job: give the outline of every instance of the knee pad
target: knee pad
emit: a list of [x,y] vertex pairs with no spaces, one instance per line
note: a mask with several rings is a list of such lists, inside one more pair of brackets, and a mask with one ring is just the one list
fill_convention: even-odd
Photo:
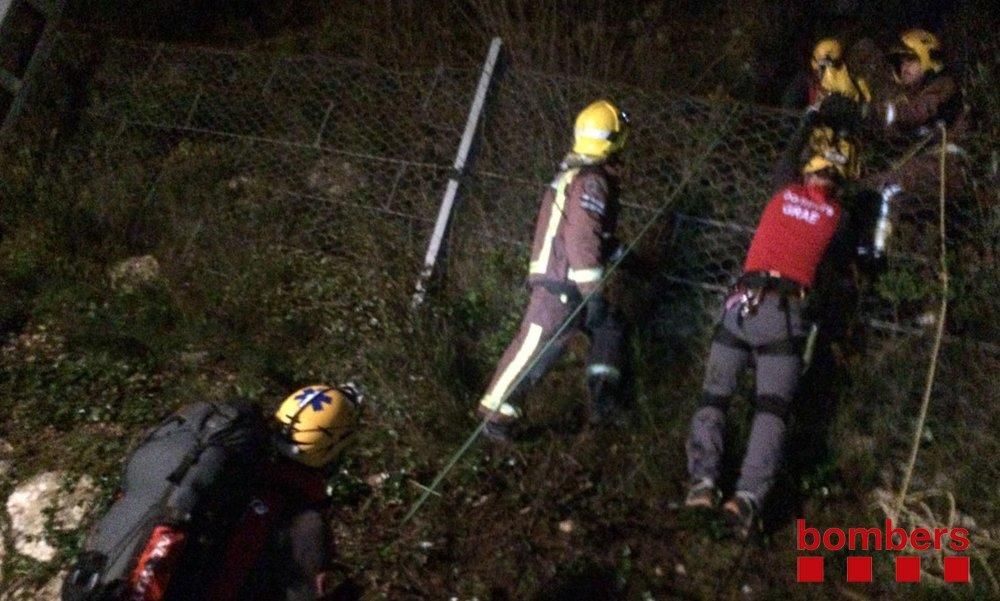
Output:
[[724,412],[728,410],[731,398],[729,395],[719,395],[704,391],[700,402],[699,407],[714,407]]
[[764,412],[772,414],[783,420],[786,420],[791,404],[791,399],[787,399],[776,395],[760,395],[755,398],[755,410],[758,412]]

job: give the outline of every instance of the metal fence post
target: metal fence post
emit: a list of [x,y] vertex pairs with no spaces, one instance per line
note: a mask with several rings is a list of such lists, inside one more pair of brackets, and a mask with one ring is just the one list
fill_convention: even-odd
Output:
[[481,75],[453,166],[453,172],[450,178],[440,206],[434,230],[424,260],[424,265],[417,281],[412,299],[412,305],[415,309],[423,303],[426,293],[426,283],[433,274],[436,263],[458,191],[459,180],[464,174],[468,157],[492,80],[502,43],[501,38],[495,37],[491,42],[488,54],[483,66]]
[[[21,73],[11,72],[0,66],[0,102],[6,98],[5,114],[0,114],[0,136],[6,135],[13,128],[14,124],[22,112],[28,96],[53,47],[56,38],[59,21],[65,7],[65,0],[0,0],[0,39],[7,37],[15,27],[14,20],[23,17],[24,11],[32,12],[44,21],[44,26],[38,35],[16,50],[25,53],[27,58]],[[0,57],[0,63],[6,58],[12,57]]]

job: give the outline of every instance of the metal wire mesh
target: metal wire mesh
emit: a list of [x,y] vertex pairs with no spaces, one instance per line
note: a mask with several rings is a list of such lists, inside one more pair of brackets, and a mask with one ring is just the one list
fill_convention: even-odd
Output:
[[[401,290],[415,276],[451,166],[479,74],[473,70],[443,68],[401,71],[325,57],[277,56],[108,41],[98,68],[88,113],[101,132],[108,165],[135,164],[134,174],[118,182],[153,201],[164,185],[163,173],[199,143],[199,162],[217,178],[199,179],[212,185],[263,190],[268,207],[236,207],[232,216],[252,228],[274,228],[274,241],[314,256],[341,252],[344,233],[368,222],[392,220],[386,244],[406,268],[387,276]],[[723,292],[739,271],[758,216],[773,191],[769,173],[800,118],[787,111],[513,69],[497,82],[481,129],[473,169],[463,177],[462,199],[452,225],[449,265],[476,261],[496,250],[525,259],[539,194],[567,147],[572,115],[594,97],[613,97],[636,117],[629,144],[622,239],[627,240],[679,191],[656,236],[645,243],[665,259],[657,275],[652,320],[644,330],[654,338],[673,339],[688,357],[700,360]],[[996,256],[1000,218],[996,201],[996,152],[988,131],[961,141],[968,154],[968,194],[952,202],[948,218],[955,294],[948,327],[950,345],[938,383],[942,406],[962,401],[969,385],[996,386],[996,341],[1000,339]],[[864,292],[861,317],[872,327],[871,360],[853,366],[858,381],[879,380],[887,366],[911,365],[880,392],[904,404],[912,400],[920,383],[925,351],[898,341],[924,338],[925,330],[913,326],[905,305],[933,309],[936,292],[935,218],[919,227],[901,226],[891,242],[888,276]],[[866,144],[864,168],[868,174],[888,168],[912,142],[875,140]],[[84,38],[63,37],[59,54],[64,58],[83,55]],[[457,285],[476,288],[475,273],[465,270]]]

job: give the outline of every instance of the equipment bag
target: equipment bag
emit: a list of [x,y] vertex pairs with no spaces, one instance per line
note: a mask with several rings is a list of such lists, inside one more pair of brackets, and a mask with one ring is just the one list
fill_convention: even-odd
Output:
[[225,533],[225,520],[246,501],[247,487],[256,466],[260,466],[267,452],[267,426],[259,410],[250,404],[220,404],[201,402],[183,408],[169,417],[145,436],[126,461],[119,497],[89,533],[77,562],[69,571],[62,590],[63,601],[152,601],[163,598],[172,573],[180,563],[192,533]]

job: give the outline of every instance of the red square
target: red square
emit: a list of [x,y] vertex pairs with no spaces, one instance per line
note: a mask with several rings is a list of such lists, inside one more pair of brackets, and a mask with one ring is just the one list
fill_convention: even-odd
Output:
[[970,575],[970,561],[968,556],[950,556],[944,558],[944,578],[947,583],[968,583]]
[[920,581],[921,570],[920,567],[920,557],[916,556],[897,556],[895,560],[895,581],[901,583],[916,583]]
[[799,556],[797,559],[796,581],[802,583],[818,583],[824,581],[824,558],[821,556]]
[[872,557],[868,556],[849,556],[847,559],[847,582],[852,583],[872,583]]

